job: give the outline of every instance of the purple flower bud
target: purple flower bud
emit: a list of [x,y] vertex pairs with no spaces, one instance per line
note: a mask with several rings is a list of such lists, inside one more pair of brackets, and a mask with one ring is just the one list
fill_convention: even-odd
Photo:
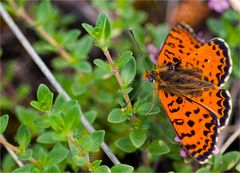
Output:
[[180,156],[183,157],[187,157],[187,154],[185,150],[181,150],[180,152]]
[[177,142],[180,142],[180,138],[177,136],[173,139]]
[[212,9],[217,12],[220,13],[224,12],[226,9],[230,8],[229,0],[209,0],[208,2],[208,6],[211,10]]
[[158,55],[161,49],[162,45],[160,47],[160,49],[159,49],[152,44],[148,44],[147,48],[149,55],[149,57],[152,63],[157,64],[157,61]]

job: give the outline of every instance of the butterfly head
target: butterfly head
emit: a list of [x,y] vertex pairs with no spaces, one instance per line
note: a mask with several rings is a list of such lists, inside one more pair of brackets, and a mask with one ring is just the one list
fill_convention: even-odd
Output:
[[145,71],[144,76],[144,80],[148,80],[149,82],[154,83],[156,79],[155,74],[154,76],[155,72],[154,70],[149,70],[151,71]]

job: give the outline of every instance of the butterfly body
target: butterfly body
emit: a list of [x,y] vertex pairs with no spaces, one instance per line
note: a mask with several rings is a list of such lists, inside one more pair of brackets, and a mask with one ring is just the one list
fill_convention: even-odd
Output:
[[156,68],[153,70],[149,70],[144,73],[144,78],[154,83],[157,93],[171,123],[176,133],[180,140],[182,145],[189,155],[200,163],[205,163],[212,155],[216,147],[217,142],[220,129],[224,128],[227,124],[231,113],[231,100],[229,92],[221,88],[221,87],[228,79],[232,69],[232,65],[229,48],[226,42],[219,38],[213,39],[206,43],[198,40],[193,31],[188,25],[181,23],[171,30],[159,54]]
[[201,77],[201,70],[197,69],[190,69],[192,70],[182,68],[174,65],[175,66],[166,66],[158,67],[155,69],[151,71],[146,71],[144,75],[145,79],[152,78],[153,78],[153,83],[155,84],[156,90],[162,90],[167,93],[169,94],[173,94],[177,96],[184,96],[188,95],[197,96],[201,96],[203,91],[210,89],[214,89],[215,86],[211,83],[207,81],[202,80]]

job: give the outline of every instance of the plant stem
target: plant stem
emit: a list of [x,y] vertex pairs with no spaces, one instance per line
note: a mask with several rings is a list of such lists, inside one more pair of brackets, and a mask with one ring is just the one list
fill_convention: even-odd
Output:
[[221,152],[224,153],[229,146],[234,142],[236,138],[240,137],[240,131],[237,126],[236,130],[228,139],[222,146],[221,148]]
[[16,9],[16,15],[22,19],[32,27],[35,28],[35,29],[39,34],[40,35],[50,44],[57,49],[57,52],[64,58],[68,61],[71,62],[73,61],[73,57],[67,52],[66,52],[64,48],[58,44],[56,40],[55,40],[40,26],[36,26],[34,21],[28,14],[24,8],[18,7],[16,3],[12,0],[8,0],[8,2],[12,8]]
[[32,157],[28,159],[29,161],[38,167],[42,167],[41,163],[37,160],[34,158]]
[[[119,72],[119,69],[115,67],[113,60],[107,48],[103,48],[103,50],[102,48],[103,52],[107,59],[111,67],[111,69],[117,80],[119,85],[120,85],[121,89],[123,85],[123,82]],[[127,107],[131,110],[132,110],[132,106],[130,98],[128,94],[127,93],[123,93],[123,97],[124,97],[126,104],[127,102]],[[136,122],[136,117],[134,113],[132,117],[133,122]]]
[[[16,147],[11,144],[1,135],[0,138],[0,144],[3,144],[8,151],[12,156],[16,162],[19,166],[19,167],[23,167],[24,166],[22,162],[21,161],[20,162],[16,153],[20,153],[21,151],[20,149]],[[39,167],[41,167],[41,166],[40,162],[35,159],[35,158],[32,157],[28,159],[30,162]]]
[[[32,59],[43,73],[51,84],[52,84],[58,93],[63,95],[66,100],[69,101],[71,100],[70,96],[69,96],[56,79],[52,73],[33,48],[29,42],[17,26],[11,17],[4,9],[0,2],[0,14],[1,16],[8,25],[24,48],[28,53]],[[101,146],[101,147],[105,153],[114,164],[120,164],[120,162],[117,157],[116,157],[112,151],[104,141]],[[80,109],[80,118],[82,123],[89,133],[93,133],[95,130],[93,126],[92,126],[86,118],[83,112]]]
[[5,140],[2,138],[0,138],[0,144],[2,144],[7,147],[9,148],[16,153],[20,152],[20,150],[16,147],[9,143]]
[[11,149],[14,148],[15,149],[13,145],[13,148],[11,144],[10,143],[11,147],[11,148],[5,143],[8,143],[3,135],[0,135],[0,143],[2,143],[9,153],[14,160],[17,164],[19,167],[23,167],[24,165],[18,158],[17,153],[16,155],[15,150]]
[[83,151],[79,146],[78,148],[76,145],[77,139],[76,140],[73,136],[69,136],[68,138],[73,145],[75,145],[76,147],[78,152],[83,156],[86,162],[87,166],[89,170],[89,171],[93,171],[93,167],[91,162],[90,162],[89,158],[85,152],[83,152]]

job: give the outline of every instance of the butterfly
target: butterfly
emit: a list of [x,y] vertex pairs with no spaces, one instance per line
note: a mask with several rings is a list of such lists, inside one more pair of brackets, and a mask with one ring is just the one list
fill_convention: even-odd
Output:
[[144,75],[144,79],[154,83],[156,91],[171,123],[182,145],[189,155],[200,163],[205,163],[212,156],[216,146],[220,129],[224,128],[228,123],[232,108],[231,105],[231,98],[229,92],[221,88],[228,79],[232,70],[232,62],[228,45],[222,38],[215,38],[205,43],[197,39],[195,34],[192,28],[186,24],[182,23],[178,23],[170,32],[159,54],[157,64],[155,69],[145,71]]

